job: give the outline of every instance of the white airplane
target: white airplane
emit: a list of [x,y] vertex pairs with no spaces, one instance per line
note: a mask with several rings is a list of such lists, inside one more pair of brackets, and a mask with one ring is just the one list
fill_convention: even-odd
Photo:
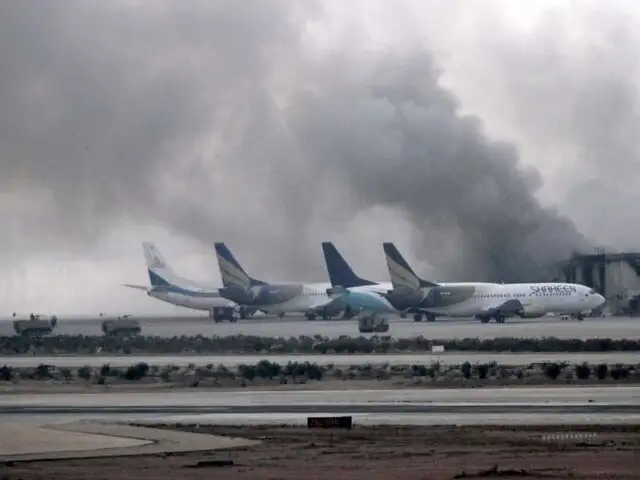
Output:
[[223,285],[220,294],[224,297],[236,303],[270,313],[277,314],[281,317],[288,313],[303,313],[310,320],[314,320],[318,315],[326,319],[344,312],[344,306],[340,299],[334,301],[326,291],[331,285],[325,282],[305,283],[269,283],[249,276],[226,245],[219,241],[215,246],[216,253]]
[[[388,293],[387,298],[394,307],[410,305],[426,312],[431,315],[464,316],[472,316],[487,324],[492,318],[498,323],[504,323],[507,317],[518,316],[522,318],[534,318],[541,317],[549,313],[558,314],[570,314],[581,320],[594,309],[601,307],[606,302],[605,298],[594,290],[584,285],[569,283],[529,283],[505,284],[474,282],[458,283],[440,283],[426,282],[418,277],[392,243],[387,242],[383,244],[393,290]],[[415,320],[422,320],[417,312]]]
[[[214,318],[214,308],[219,307],[238,307],[235,303],[221,296],[218,288],[198,283],[178,276],[165,260],[154,244],[149,241],[142,244],[151,286],[125,284],[124,286],[144,291],[151,297],[175,305],[197,310],[204,310],[209,311],[211,318]],[[241,317],[245,313],[241,311]]]

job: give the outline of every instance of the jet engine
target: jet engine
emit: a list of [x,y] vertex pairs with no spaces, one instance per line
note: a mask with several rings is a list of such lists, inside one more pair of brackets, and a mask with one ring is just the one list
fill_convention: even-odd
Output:
[[220,289],[219,292],[221,296],[234,302],[241,305],[251,304],[255,298],[255,294],[253,291],[240,288],[232,286],[233,287],[225,287]]
[[543,316],[547,313],[543,306],[537,305],[524,305],[522,309],[515,313],[522,318],[538,318]]
[[423,290],[416,291],[402,288],[397,288],[399,289],[387,290],[386,298],[397,310],[405,310],[408,308],[418,306],[423,302],[427,295],[427,293]]

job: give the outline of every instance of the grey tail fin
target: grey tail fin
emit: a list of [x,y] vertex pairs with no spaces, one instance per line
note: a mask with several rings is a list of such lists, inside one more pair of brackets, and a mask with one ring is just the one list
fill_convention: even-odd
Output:
[[215,248],[221,276],[224,287],[234,287],[244,289],[248,289],[254,286],[263,285],[267,283],[249,276],[236,259],[228,247],[222,242],[216,242]]
[[384,242],[383,247],[392,284],[394,288],[402,288],[416,291],[422,288],[439,286],[438,284],[424,280],[417,276],[408,263],[400,253],[392,242]]

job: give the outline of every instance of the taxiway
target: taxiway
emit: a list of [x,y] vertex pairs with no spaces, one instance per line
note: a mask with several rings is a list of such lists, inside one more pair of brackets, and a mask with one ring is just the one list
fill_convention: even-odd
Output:
[[[433,323],[415,322],[410,319],[391,319],[389,335],[398,338],[407,338],[421,335],[429,338],[442,339],[473,337],[484,339],[502,337],[519,337],[534,338],[538,337],[640,339],[640,319],[629,317],[596,317],[588,318],[581,322],[576,320],[562,320],[558,317],[545,317],[538,319],[510,319],[504,324],[483,324],[471,319],[449,319],[443,318]],[[161,318],[143,317],[134,317],[140,322],[143,335],[166,337],[203,335],[208,336],[220,336],[249,335],[271,337],[291,337],[320,335],[326,337],[359,336],[356,320],[309,321],[302,317],[289,316],[283,319],[271,318],[262,318],[243,320],[236,323],[215,323],[207,317],[165,317]],[[102,335],[100,318],[66,320],[61,316],[54,333],[61,335]],[[1,320],[0,325],[0,335],[10,336],[15,334],[11,320]]]

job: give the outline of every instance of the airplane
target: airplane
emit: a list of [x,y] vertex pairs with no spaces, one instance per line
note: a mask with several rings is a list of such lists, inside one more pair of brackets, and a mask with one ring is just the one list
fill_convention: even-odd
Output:
[[153,242],[143,242],[142,244],[151,287],[140,285],[126,284],[122,286],[139,290],[145,291],[148,296],[175,305],[197,310],[207,310],[211,318],[217,321],[216,315],[216,309],[222,307],[234,307],[238,309],[240,318],[245,318],[253,312],[221,296],[218,288],[194,282],[178,276],[165,260]]
[[332,299],[341,301],[353,314],[352,316],[357,316],[361,318],[366,318],[375,319],[380,315],[388,314],[393,315],[399,313],[386,299],[384,295],[374,290],[359,290],[355,288],[348,289],[341,286],[336,286],[327,289],[327,292]]
[[331,285],[325,282],[305,283],[270,283],[250,277],[236,259],[224,242],[218,242],[214,244],[223,285],[220,291],[220,295],[234,302],[282,317],[287,313],[303,313],[310,320],[314,320],[319,316],[326,320],[345,311],[340,298],[334,300],[328,296],[327,290]]
[[[540,318],[548,313],[561,314],[569,314],[580,320],[584,319],[585,313],[602,306],[607,300],[595,290],[583,285],[570,283],[520,283],[514,284],[478,282],[450,283],[440,283],[428,282],[418,277],[399,252],[392,242],[384,242],[383,246],[393,289],[387,294],[387,300],[397,308],[399,303],[410,305],[427,313],[429,321],[435,321],[435,315],[460,316],[471,316],[487,324],[492,318],[498,323],[505,323],[506,318],[516,316],[523,318]],[[422,312],[415,312],[414,320],[421,321]]]
[[[359,304],[365,301],[360,294],[373,294],[376,298],[384,295],[394,286],[389,282],[376,282],[362,278],[355,274],[351,267],[332,242],[325,241],[321,243],[323,251],[326,266],[332,289],[342,287],[346,289],[350,292],[357,292],[358,295],[349,297],[353,302],[346,302],[345,296],[345,309],[343,318],[350,318],[355,315],[357,309],[353,307],[355,301]],[[377,303],[377,298],[372,301]]]

